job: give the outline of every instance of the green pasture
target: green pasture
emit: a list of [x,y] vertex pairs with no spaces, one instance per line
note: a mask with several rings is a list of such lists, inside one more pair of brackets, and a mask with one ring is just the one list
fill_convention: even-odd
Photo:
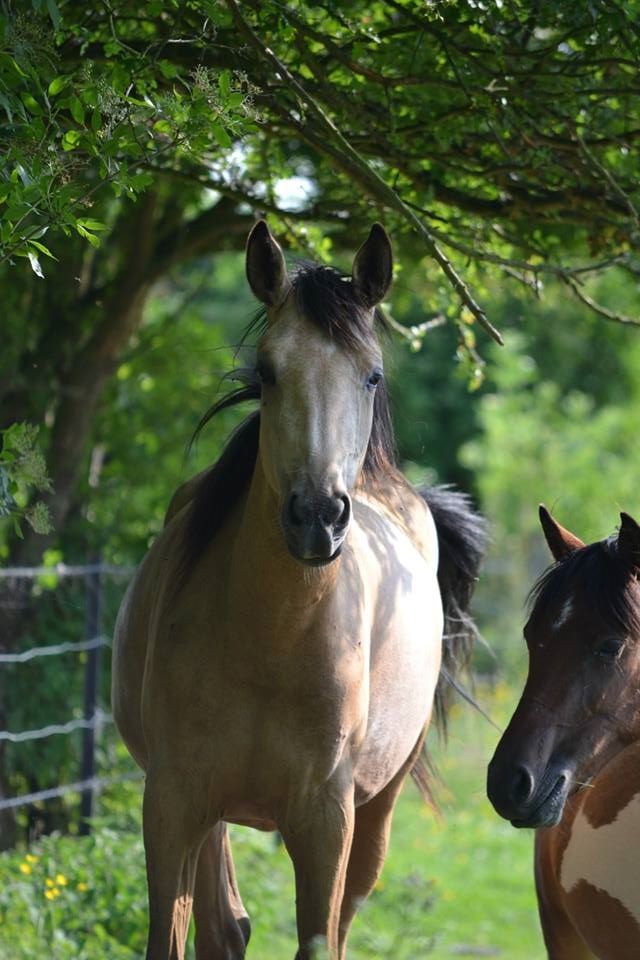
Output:
[[[441,811],[437,814],[423,803],[412,783],[407,784],[396,811],[390,851],[381,881],[354,923],[350,944],[350,960],[476,957],[501,957],[507,960],[542,960],[544,954],[538,927],[532,880],[532,833],[516,831],[495,816],[484,794],[485,766],[499,734],[467,705],[454,708],[447,751],[434,744],[433,753],[443,781],[435,789]],[[146,897],[139,811],[141,785],[137,782],[105,796],[91,838],[47,837],[30,849],[23,848],[0,856],[0,960],[27,960],[46,954],[52,960],[132,960],[143,955],[146,924]],[[262,960],[291,957],[295,954],[294,899],[291,865],[283,848],[272,836],[234,828],[233,845],[241,891],[254,925],[248,956]],[[514,704],[515,694],[501,686],[491,696],[480,693],[483,704],[501,723]]]

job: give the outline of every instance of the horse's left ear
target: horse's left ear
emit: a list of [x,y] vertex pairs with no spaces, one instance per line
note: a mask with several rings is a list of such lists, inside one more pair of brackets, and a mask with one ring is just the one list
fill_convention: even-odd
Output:
[[619,530],[617,543],[619,555],[625,564],[631,569],[640,572],[640,527],[630,515],[622,511],[620,515],[621,521],[621,525]]
[[246,251],[246,273],[249,284],[255,296],[264,304],[272,307],[281,305],[290,289],[291,285],[282,249],[272,235],[265,221],[260,219],[253,227],[248,237]]
[[545,538],[554,559],[559,562],[577,550],[585,546],[584,542],[574,534],[559,524],[551,515],[544,505],[539,504],[539,517]]
[[354,289],[358,298],[365,307],[372,308],[383,300],[391,285],[393,272],[393,254],[390,240],[383,226],[378,223],[374,223],[367,239],[357,252],[353,262],[352,275]]

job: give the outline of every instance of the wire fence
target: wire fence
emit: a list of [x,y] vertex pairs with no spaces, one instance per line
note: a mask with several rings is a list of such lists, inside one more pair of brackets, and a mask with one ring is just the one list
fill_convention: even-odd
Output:
[[1,695],[0,728],[0,815],[11,815],[20,808],[39,805],[75,794],[79,795],[79,832],[88,833],[98,794],[104,789],[142,776],[118,751],[112,714],[108,711],[110,679],[105,650],[109,646],[117,609],[134,568],[103,564],[99,557],[92,557],[88,564],[0,568],[0,691]]

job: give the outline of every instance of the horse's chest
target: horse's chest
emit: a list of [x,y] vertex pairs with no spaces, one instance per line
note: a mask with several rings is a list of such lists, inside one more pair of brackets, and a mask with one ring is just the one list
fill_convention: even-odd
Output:
[[625,931],[622,940],[631,950],[630,956],[637,956],[640,949],[640,859],[637,854],[640,835],[640,792],[629,795],[628,783],[623,786],[624,798],[605,795],[597,780],[592,794],[587,795],[572,823],[570,836],[561,861],[559,878],[570,913],[585,939],[603,957],[627,957],[626,953],[610,942],[601,946],[599,941],[602,929]]
[[[262,625],[251,631],[219,631],[209,638],[192,638],[193,648],[178,667],[164,673],[171,677],[171,688],[166,693],[181,706],[180,711],[163,711],[182,727],[188,727],[213,757],[224,742],[225,755],[232,756],[235,767],[268,770],[280,765],[284,756],[313,756],[322,767],[331,767],[347,743],[360,732],[366,712],[366,642],[355,635],[324,626],[323,631],[305,630],[286,638],[270,634]],[[184,735],[173,726],[177,736]]]

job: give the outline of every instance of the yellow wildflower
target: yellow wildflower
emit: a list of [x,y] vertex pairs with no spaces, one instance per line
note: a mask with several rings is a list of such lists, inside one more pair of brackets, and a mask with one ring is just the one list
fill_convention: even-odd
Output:
[[20,864],[19,868],[22,873],[26,875],[27,875],[31,874],[32,870],[32,868],[29,863],[25,862],[24,862]]
[[59,873],[56,876],[55,881],[58,886],[63,886],[67,885],[67,879],[63,874]]
[[49,888],[53,888],[55,885],[55,881],[48,877],[45,880],[45,885]]
[[76,886],[77,891],[82,892],[86,892],[89,888],[88,884],[84,882],[80,881]]
[[25,857],[26,862],[30,864],[34,864],[38,862],[39,858],[37,855],[32,855],[34,854],[27,853]]
[[51,901],[56,899],[60,895],[60,891],[57,887],[53,886],[46,890],[45,891],[45,897]]

